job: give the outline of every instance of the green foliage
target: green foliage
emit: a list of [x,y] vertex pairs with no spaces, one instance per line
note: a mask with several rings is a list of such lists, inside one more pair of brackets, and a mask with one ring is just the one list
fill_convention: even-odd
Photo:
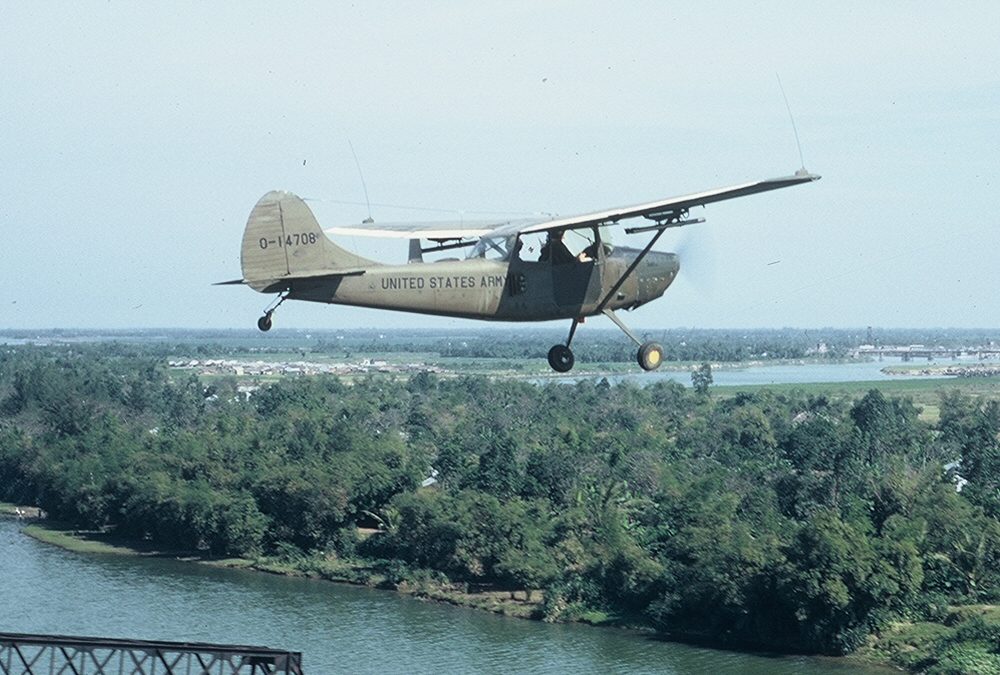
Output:
[[786,550],[787,564],[779,571],[777,585],[780,601],[792,615],[801,641],[832,653],[847,653],[858,647],[868,632],[862,630],[869,612],[878,606],[883,594],[889,593],[876,579],[878,560],[870,539],[830,510],[822,510],[815,513],[801,528]]
[[691,385],[699,396],[708,396],[708,389],[712,384],[712,365],[706,361],[695,369],[691,371]]
[[929,675],[967,675],[971,673],[978,675],[1000,675],[1000,655],[990,651],[986,646],[974,644],[963,644],[947,648],[936,659],[936,663],[925,671]]
[[558,569],[544,543],[550,527],[547,514],[532,503],[516,498],[502,502],[490,494],[467,490],[452,496],[433,490],[426,490],[415,493],[402,493],[391,504],[393,526],[390,531],[369,541],[369,550],[374,554],[389,554],[420,566],[434,568],[447,572],[457,578],[478,581],[490,579],[520,587],[536,588],[555,578]]
[[948,449],[957,454],[960,460],[959,474],[969,482],[966,488],[966,496],[994,516],[1000,515],[1000,404],[996,401],[976,403],[962,397],[954,396],[942,400],[941,414],[942,440]]
[[[763,391],[713,400],[673,383],[657,382],[645,387],[588,382],[539,386],[510,381],[418,375],[405,382],[369,376],[347,384],[330,377],[284,379],[239,396],[236,381],[174,376],[147,353],[121,345],[91,350],[31,349],[0,355],[0,498],[35,505],[77,528],[107,530],[164,548],[216,555],[268,556],[271,563],[322,576],[393,585],[448,581],[493,589],[545,591],[540,613],[545,619],[626,617],[649,622],[664,631],[753,646],[844,653],[901,622],[927,619],[954,622],[954,630],[934,636],[938,656],[898,643],[919,668],[992,668],[998,640],[992,617],[955,619],[951,605],[1000,600],[1000,405],[953,396],[943,398],[939,425],[921,423],[914,403],[871,391],[854,401]],[[434,470],[437,484],[417,487]],[[357,557],[368,561],[354,568],[344,560]]]
[[949,610],[942,623],[925,623],[901,624],[889,631],[879,641],[879,648],[885,652],[894,663],[912,671],[953,675],[971,673],[1000,673],[1000,624],[997,609],[971,606]]

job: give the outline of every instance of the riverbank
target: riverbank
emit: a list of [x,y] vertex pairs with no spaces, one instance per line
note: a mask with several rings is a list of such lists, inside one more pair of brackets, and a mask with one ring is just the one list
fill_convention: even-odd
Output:
[[[507,616],[529,619],[544,619],[544,593],[539,590],[500,590],[493,588],[470,589],[469,585],[451,582],[438,573],[426,570],[413,570],[397,561],[349,560],[331,557],[303,556],[293,559],[270,557],[248,558],[211,558],[197,552],[163,550],[98,532],[82,531],[64,528],[57,523],[48,523],[35,520],[22,527],[23,533],[39,541],[78,553],[124,555],[169,558],[211,566],[253,570],[270,574],[309,578],[393,591],[416,598],[473,608]],[[555,620],[578,621],[595,625],[616,623],[601,612],[582,612]],[[0,514],[13,514],[12,505],[2,504]]]
[[994,363],[985,364],[981,363],[969,364],[959,364],[915,366],[911,365],[889,366],[882,369],[883,374],[893,376],[904,376],[911,377],[915,376],[940,378],[944,377],[959,378],[995,378],[1000,377],[1000,365]]
[[[564,623],[579,623],[600,627],[622,628],[653,634],[652,628],[640,622],[577,606],[546,606],[544,591],[478,589],[448,581],[438,573],[426,570],[411,570],[397,561],[365,561],[305,556],[292,560],[267,557],[255,558],[212,558],[188,551],[166,551],[147,546],[140,542],[129,542],[104,533],[79,531],[60,527],[58,523],[35,520],[22,527],[23,533],[41,542],[78,553],[167,558],[209,566],[249,570],[281,576],[317,579],[337,583],[391,591],[422,600],[481,610],[509,617]],[[929,632],[922,623],[911,629],[901,624],[885,641],[879,640],[851,655],[843,657],[825,657],[849,667],[852,662],[870,671],[872,667],[907,668],[907,661],[926,665],[926,654],[932,654],[937,643],[922,640],[921,635],[936,638],[952,634],[958,630],[942,626],[940,630]],[[705,640],[703,636],[678,634],[667,636],[672,641],[730,651],[743,652],[740,648]],[[0,514],[11,513],[4,507],[12,505],[0,504]],[[909,668],[915,673],[924,669]]]
[[941,608],[939,621],[895,622],[884,629],[879,636],[857,652],[858,656],[893,665],[914,673],[967,673],[981,675],[1000,675],[1000,655],[994,652],[1000,639],[1000,605],[967,605]]

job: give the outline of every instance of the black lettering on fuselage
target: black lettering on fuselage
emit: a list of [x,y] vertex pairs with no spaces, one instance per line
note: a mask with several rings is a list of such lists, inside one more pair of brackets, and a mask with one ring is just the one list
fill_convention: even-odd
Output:
[[422,277],[383,277],[381,280],[381,286],[382,290],[422,290],[425,285],[425,279]]
[[[429,277],[427,280],[427,285],[430,289],[435,290],[472,289],[477,288],[477,278],[473,276],[464,276],[457,275],[453,276],[443,276]],[[424,288],[421,284],[420,288]]]

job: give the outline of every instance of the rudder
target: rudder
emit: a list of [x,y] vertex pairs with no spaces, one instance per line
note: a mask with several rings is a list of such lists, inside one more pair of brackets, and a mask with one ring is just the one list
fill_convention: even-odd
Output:
[[263,196],[251,211],[244,233],[241,251],[241,264],[244,281],[257,291],[272,292],[287,287],[289,281],[297,277],[312,277],[369,267],[378,264],[354,254],[334,244],[323,232],[311,210],[300,197],[288,192],[272,191]]

